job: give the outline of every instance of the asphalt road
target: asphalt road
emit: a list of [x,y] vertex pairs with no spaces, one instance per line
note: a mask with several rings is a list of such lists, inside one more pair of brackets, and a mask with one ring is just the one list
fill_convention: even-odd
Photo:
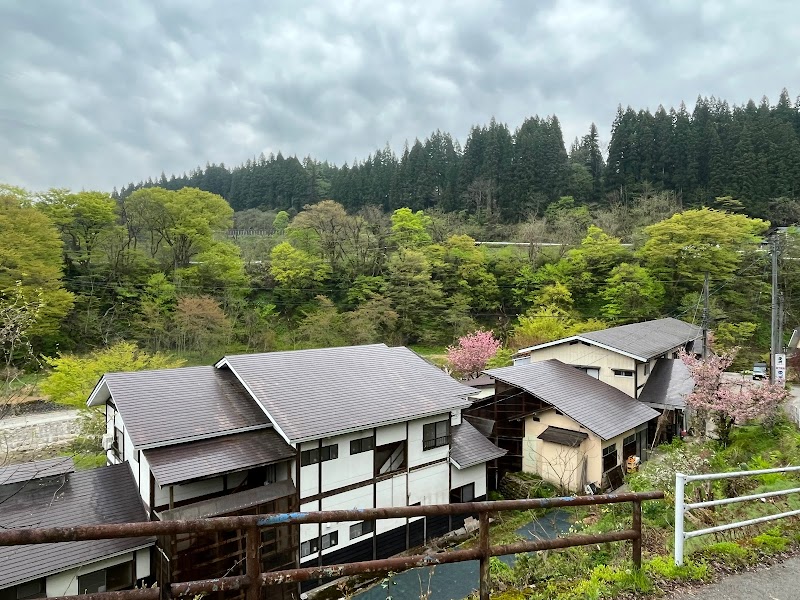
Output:
[[718,583],[698,587],[688,588],[672,594],[667,600],[795,600],[800,599],[800,587],[798,583],[800,576],[800,557],[792,557],[783,562],[761,570],[736,574],[728,576]]

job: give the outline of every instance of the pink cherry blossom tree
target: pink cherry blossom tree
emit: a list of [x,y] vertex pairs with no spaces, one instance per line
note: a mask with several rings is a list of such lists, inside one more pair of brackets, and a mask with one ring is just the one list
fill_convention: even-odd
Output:
[[479,330],[459,338],[458,344],[447,348],[447,359],[452,369],[463,376],[471,376],[476,375],[485,368],[488,362],[497,352],[501,346],[500,340],[496,339],[491,331]]
[[697,411],[705,430],[705,415],[710,416],[714,419],[720,441],[727,446],[733,426],[759,418],[771,418],[775,416],[779,408],[788,396],[788,392],[783,385],[766,382],[759,384],[743,378],[727,380],[722,376],[725,370],[733,361],[738,348],[734,348],[730,351],[719,355],[714,354],[702,360],[681,351],[681,358],[688,368],[695,382],[695,389],[685,399],[686,404]]

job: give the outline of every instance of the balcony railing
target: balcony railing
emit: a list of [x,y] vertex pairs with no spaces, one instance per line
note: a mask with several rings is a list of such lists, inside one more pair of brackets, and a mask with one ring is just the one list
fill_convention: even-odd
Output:
[[[265,586],[332,578],[368,573],[376,573],[473,560],[480,561],[478,589],[481,600],[489,600],[489,557],[610,542],[632,541],[632,562],[637,569],[641,567],[641,501],[664,499],[663,491],[644,492],[519,500],[490,501],[437,505],[220,517],[198,520],[111,524],[53,528],[25,528],[0,531],[0,546],[153,536],[173,536],[185,533],[214,532],[241,530],[246,532],[245,574],[213,579],[163,583],[158,587],[82,595],[81,600],[154,600],[190,596],[204,593],[245,590],[247,600],[258,600]],[[479,514],[479,545],[474,548],[351,563],[261,572],[259,556],[260,529],[293,524],[323,523],[462,514]],[[489,514],[506,511],[622,503],[632,502],[632,521],[630,529],[596,534],[576,534],[560,538],[523,541],[497,546],[490,545]]]

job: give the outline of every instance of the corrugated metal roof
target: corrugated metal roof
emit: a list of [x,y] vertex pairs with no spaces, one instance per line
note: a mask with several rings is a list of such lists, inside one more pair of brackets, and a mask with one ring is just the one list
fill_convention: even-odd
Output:
[[694,390],[694,381],[686,365],[679,359],[659,359],[643,388],[639,396],[639,401],[653,407],[682,410],[686,407],[684,398]]
[[268,426],[269,420],[230,372],[217,369],[212,366],[182,368],[106,374],[98,386],[105,382],[122,417],[135,449],[172,444]]
[[554,407],[603,439],[608,440],[659,416],[657,412],[619,390],[592,377],[571,366],[554,359],[485,371],[491,376],[510,385],[524,390]]
[[[147,521],[148,517],[140,500],[137,487],[127,463],[67,474],[57,479],[50,479],[33,482],[9,497],[0,488],[0,528],[58,527]],[[116,555],[154,543],[152,538],[123,539],[0,547],[0,588],[55,573],[109,556]],[[55,590],[63,594],[67,590]]]
[[258,400],[280,431],[292,442],[314,439],[444,412],[469,405],[464,396],[477,391],[458,382],[405,347],[388,347],[382,344],[371,345],[227,356],[217,364],[228,364]]
[[496,446],[466,420],[459,425],[452,427],[452,431],[450,458],[460,470],[504,456],[508,451]]
[[[58,457],[50,459],[9,465],[0,469],[0,486],[61,475],[75,471],[74,464],[72,457]],[[4,496],[1,490],[0,492],[0,497]]]
[[676,347],[682,346],[688,342],[694,342],[694,352],[700,352],[702,344],[702,328],[673,318],[660,319],[631,324],[585,333],[519,350],[516,355],[524,355],[536,350],[574,340],[581,340],[609,348],[642,361],[657,357]]
[[552,426],[548,426],[537,438],[549,442],[570,447],[578,447],[584,440],[588,439],[588,433],[577,431]]
[[144,451],[156,481],[163,486],[242,470],[273,463],[292,458],[297,453],[271,428],[154,449]]
[[284,497],[292,496],[297,492],[292,480],[283,480],[275,483],[219,497],[164,511],[159,516],[162,521],[199,519],[220,516],[247,509]]

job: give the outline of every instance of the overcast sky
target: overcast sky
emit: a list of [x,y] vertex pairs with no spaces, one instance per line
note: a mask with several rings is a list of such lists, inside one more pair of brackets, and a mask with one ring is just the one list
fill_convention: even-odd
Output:
[[33,188],[109,189],[152,176],[183,172],[209,161],[236,165],[261,152],[308,155],[338,163],[364,157],[387,142],[399,153],[405,140],[424,137],[437,128],[450,132],[463,143],[472,124],[484,124],[493,116],[514,129],[529,115],[557,114],[568,142],[596,122],[606,143],[617,104],[654,108],[686,102],[691,109],[698,94],[715,95],[737,104],[766,94],[773,103],[784,86],[794,98],[800,91],[800,3],[793,1],[530,0],[497,2],[427,0],[282,2],[275,0],[164,0],[158,1],[0,0],[0,181]]

